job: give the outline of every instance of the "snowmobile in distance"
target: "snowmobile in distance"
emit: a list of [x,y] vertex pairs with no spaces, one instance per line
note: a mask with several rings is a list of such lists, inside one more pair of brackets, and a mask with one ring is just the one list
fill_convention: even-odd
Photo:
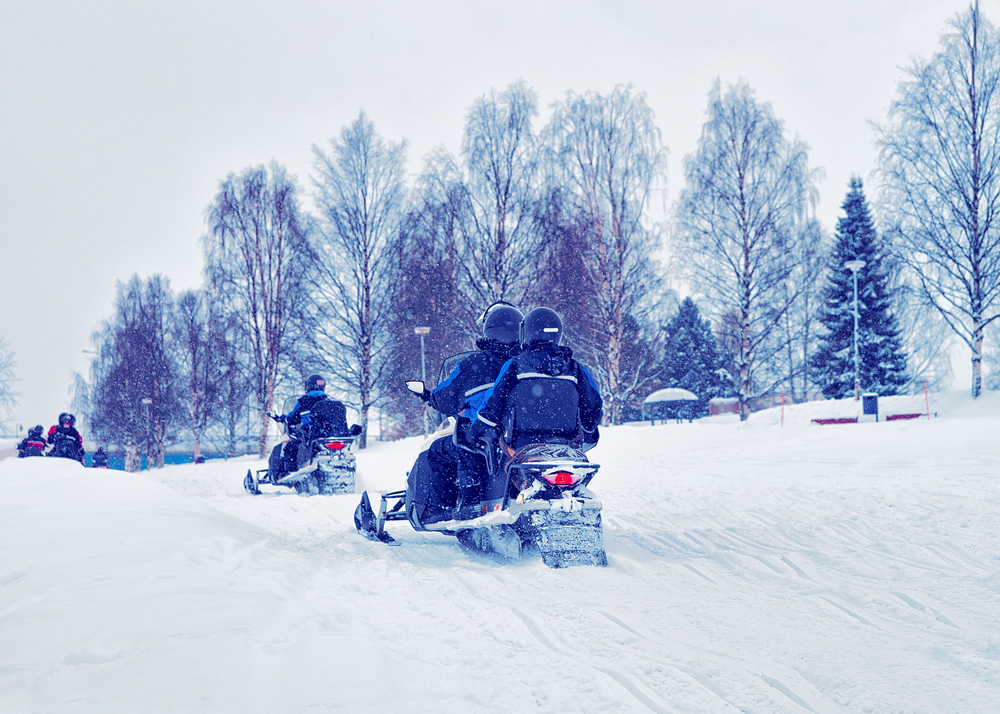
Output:
[[[500,439],[488,444],[461,443],[453,419],[426,442],[407,476],[407,489],[382,494],[377,515],[366,491],[355,512],[355,527],[365,538],[393,545],[398,543],[385,529],[387,521],[407,520],[416,531],[433,531],[455,536],[464,547],[475,552],[497,556],[515,562],[538,550],[545,565],[555,568],[577,565],[607,566],[601,517],[602,501],[587,487],[600,467],[586,459],[575,404],[578,397],[574,387],[566,381],[541,375],[536,379],[524,379],[511,396],[517,407],[505,418]],[[485,454],[490,477],[484,487],[478,517],[462,520],[437,516],[426,451],[433,439],[448,435],[456,440],[457,447]],[[406,385],[415,394],[423,393],[424,383],[415,379]],[[507,444],[515,443],[525,444],[516,450]],[[565,423],[569,414],[574,422]]]
[[[348,435],[311,434],[309,427],[299,424],[290,428],[275,414],[268,412],[267,416],[278,423],[282,436],[297,437],[298,445],[295,470],[283,469],[283,452],[290,439],[272,452],[267,469],[248,470],[244,480],[244,490],[253,495],[260,495],[262,483],[294,489],[296,493],[310,495],[327,495],[353,493],[355,487],[356,459],[351,447],[360,433],[360,427],[353,426]],[[286,413],[294,407],[296,400],[293,396],[284,403]]]

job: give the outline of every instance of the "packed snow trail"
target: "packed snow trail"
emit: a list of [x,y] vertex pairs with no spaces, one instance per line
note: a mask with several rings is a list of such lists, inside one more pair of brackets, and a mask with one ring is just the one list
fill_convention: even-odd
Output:
[[[841,401],[786,409],[784,427],[774,409],[744,423],[715,418],[687,424],[607,428],[592,458],[603,466],[591,485],[603,500],[609,568],[547,569],[538,559],[512,566],[474,558],[449,537],[389,525],[400,548],[361,539],[352,526],[358,495],[301,497],[285,490],[252,498],[242,490],[242,476],[258,461],[217,461],[138,474],[91,470],[55,458],[0,461],[0,712],[538,711],[679,712],[995,712],[1000,698],[1000,444],[1000,395],[987,394],[976,404],[955,395],[931,405],[937,419],[820,427],[808,419],[855,406]],[[400,488],[419,441],[377,445],[359,454],[358,492]]]

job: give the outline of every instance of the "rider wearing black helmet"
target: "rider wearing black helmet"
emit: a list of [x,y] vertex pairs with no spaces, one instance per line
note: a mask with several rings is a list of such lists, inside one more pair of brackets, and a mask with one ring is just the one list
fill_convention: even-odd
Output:
[[482,455],[456,446],[460,443],[470,444],[468,430],[475,421],[478,409],[483,403],[483,396],[492,386],[503,364],[518,352],[518,331],[523,315],[516,307],[504,302],[496,302],[482,314],[482,337],[476,340],[478,351],[462,359],[447,378],[432,391],[424,391],[422,398],[442,414],[456,418],[455,437],[437,439],[428,450],[427,457],[444,502],[452,500],[444,493],[451,493],[453,483],[458,495],[458,504],[454,512],[442,512],[424,519],[429,522],[454,516],[459,518],[479,514],[472,511],[480,501],[486,473],[486,462]]
[[107,453],[104,447],[99,447],[94,454],[92,459],[91,468],[100,468],[109,469],[109,461]]
[[519,379],[542,376],[563,378],[575,384],[579,399],[579,423],[583,430],[583,443],[595,444],[598,438],[598,426],[602,416],[602,399],[594,381],[585,367],[572,357],[572,349],[560,345],[563,333],[563,324],[558,314],[550,308],[535,308],[526,315],[520,326],[521,353],[506,363],[497,378],[495,385],[484,396],[484,403],[478,412],[478,421],[473,431],[473,438],[495,433],[508,408],[508,397]]
[[21,458],[44,455],[44,450],[46,447],[46,440],[43,434],[43,426],[37,425],[29,429],[28,436],[18,444],[18,457]]
[[48,455],[72,459],[84,463],[84,451],[82,435],[75,427],[75,415],[68,413],[60,413],[57,425],[52,426],[47,435],[47,442],[54,446]]
[[325,394],[325,379],[316,373],[306,378],[304,384],[305,394],[298,398],[294,407],[288,414],[277,416],[276,420],[288,426],[289,440],[274,447],[269,463],[269,470],[276,470],[275,479],[298,469],[300,461],[304,462],[306,458],[300,458],[299,449],[303,441],[322,436],[341,436],[356,435],[360,433],[360,427],[355,426],[348,429],[346,418],[346,409],[340,401],[331,399]]

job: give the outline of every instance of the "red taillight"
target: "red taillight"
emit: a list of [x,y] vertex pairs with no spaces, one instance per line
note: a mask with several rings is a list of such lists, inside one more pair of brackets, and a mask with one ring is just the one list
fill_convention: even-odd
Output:
[[580,479],[577,475],[571,472],[565,471],[556,471],[558,472],[544,473],[543,477],[550,485],[561,486],[573,485]]
[[337,441],[330,442],[326,442],[325,445],[326,448],[332,450],[338,450],[342,449],[347,445],[343,442]]

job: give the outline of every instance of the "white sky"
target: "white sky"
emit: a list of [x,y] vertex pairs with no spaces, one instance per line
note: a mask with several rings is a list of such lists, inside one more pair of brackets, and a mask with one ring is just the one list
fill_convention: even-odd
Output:
[[[89,373],[90,335],[112,311],[116,281],[163,272],[176,291],[200,286],[205,211],[226,174],[276,159],[308,189],[313,144],[324,145],[364,109],[387,140],[408,139],[410,172],[419,172],[424,155],[440,144],[457,153],[465,112],[476,97],[521,78],[538,93],[544,124],[549,106],[570,91],[605,91],[623,82],[646,94],[670,152],[667,201],[672,201],[681,182],[681,160],[696,148],[711,82],[745,78],[784,123],[811,146],[810,165],[825,169],[817,214],[832,231],[852,172],[868,177],[876,162],[869,120],[883,121],[903,65],[934,53],[947,20],[968,6],[955,0],[813,0],[602,2],[590,0],[487,3],[432,0],[421,2],[302,2],[177,0],[167,3],[41,1],[21,4],[6,0],[0,10],[0,266],[0,336],[16,354],[21,400],[13,418],[23,425],[50,424],[69,404],[73,370]],[[985,15],[1000,23],[1000,0],[982,0]]]

